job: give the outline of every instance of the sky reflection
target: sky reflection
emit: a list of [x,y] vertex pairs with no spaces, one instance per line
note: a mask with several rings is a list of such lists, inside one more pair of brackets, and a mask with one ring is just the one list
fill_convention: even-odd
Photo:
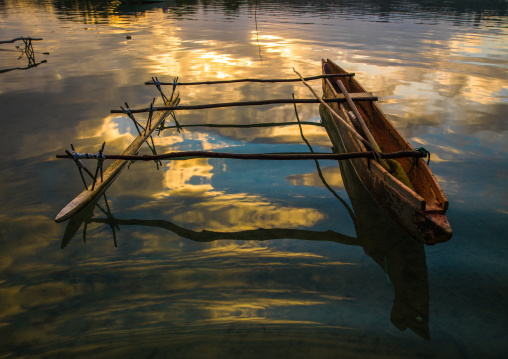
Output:
[[[506,8],[492,2],[448,1],[445,5],[420,1],[345,1],[341,2],[275,1],[224,1],[204,2],[180,1],[141,7],[124,6],[118,1],[0,1],[0,40],[26,35],[45,39],[34,44],[36,59],[49,61],[32,69],[1,74],[0,99],[2,130],[0,238],[0,356],[152,357],[187,354],[233,357],[261,356],[259,347],[279,358],[303,354],[324,359],[343,353],[365,357],[370,353],[388,353],[396,357],[505,355],[504,333],[506,254],[505,225],[508,212],[507,159],[507,83]],[[306,75],[320,74],[320,57],[328,57],[355,74],[360,82],[381,99],[381,108],[415,147],[424,146],[432,152],[431,166],[450,199],[450,217],[457,239],[439,248],[423,248],[411,242],[377,215],[356,227],[346,207],[324,188],[313,163],[264,163],[198,159],[164,162],[158,170],[154,163],[136,163],[123,172],[108,192],[110,210],[117,223],[95,207],[96,217],[104,220],[89,223],[85,238],[82,224],[60,250],[66,226],[53,223],[54,215],[83,188],[72,162],[53,159],[72,143],[81,151],[96,152],[104,140],[109,153],[120,153],[137,133],[128,117],[109,114],[120,106],[146,107],[158,92],[143,83],[151,79],[190,81],[251,77],[294,78],[293,66]],[[308,151],[296,125],[252,128],[186,127],[182,133],[170,128],[153,137],[157,152],[196,150],[251,152]],[[302,85],[296,84],[248,84],[180,87],[182,104],[192,104],[311,96]],[[248,124],[295,122],[296,118],[292,105],[178,112],[179,124]],[[352,205],[336,162],[321,162],[324,177],[348,205]],[[315,151],[330,151],[330,143],[322,127],[307,125],[302,129]],[[24,65],[13,46],[0,45],[1,68]],[[319,122],[317,106],[297,105],[301,121]],[[396,243],[408,245],[392,253]],[[430,330],[431,342],[424,341]],[[320,92],[321,83],[312,84]]]

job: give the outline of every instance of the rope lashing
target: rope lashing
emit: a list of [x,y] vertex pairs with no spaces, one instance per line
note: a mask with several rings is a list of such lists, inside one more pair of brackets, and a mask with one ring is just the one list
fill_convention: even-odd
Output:
[[158,90],[161,91],[161,86],[160,86],[161,84],[157,77],[156,78],[152,77],[152,80]]
[[157,89],[160,93],[162,97],[165,102],[169,100],[168,99],[163,92],[161,87],[161,83],[158,79],[158,77],[152,77],[152,80],[155,85]]
[[88,185],[87,187],[86,181],[83,175],[83,170],[93,179],[94,177],[91,172],[87,169],[85,165],[82,163],[80,154],[76,152],[73,145],[71,143],[71,149],[69,149],[65,151],[69,157],[69,158],[73,159],[78,168],[80,175],[81,178],[83,182],[85,189],[88,190]]
[[[412,181],[414,178],[414,170],[417,165],[418,167],[418,163],[417,158],[412,157],[411,162],[411,166],[407,174],[408,178]],[[421,148],[415,148],[414,151],[418,152],[425,155],[421,157],[427,157],[427,165],[431,164],[430,163],[430,160],[431,154],[428,150],[423,147],[419,147]]]
[[424,157],[428,156],[427,163],[428,165],[430,162],[431,153],[423,147],[419,147],[421,148],[415,148],[414,150],[418,152],[423,153],[427,156]]
[[73,150],[68,150],[72,159],[78,163],[79,161],[80,165],[79,164],[78,167],[83,168],[84,166],[80,160],[83,159],[89,159],[106,160],[107,158],[104,153],[103,154],[100,150],[98,153],[80,153],[76,152]]
[[132,119],[135,120],[133,115],[130,109],[129,108],[125,109],[121,106],[120,107],[124,112],[126,114]]

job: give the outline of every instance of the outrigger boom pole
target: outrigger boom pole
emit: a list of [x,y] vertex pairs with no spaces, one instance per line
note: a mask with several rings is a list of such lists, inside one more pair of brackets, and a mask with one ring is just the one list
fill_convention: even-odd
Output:
[[78,159],[96,159],[133,160],[148,161],[172,159],[209,158],[224,158],[246,160],[314,160],[318,159],[325,160],[344,160],[358,158],[376,159],[380,158],[385,159],[392,159],[409,157],[416,158],[426,158],[428,152],[417,149],[413,151],[404,151],[389,153],[359,152],[347,153],[268,153],[246,154],[218,152],[198,151],[193,151],[175,152],[157,155],[107,155],[103,153],[80,153],[72,152],[71,155],[67,154],[56,155],[56,158],[62,159],[67,158]]
[[[257,106],[262,105],[285,104],[316,104],[320,102],[319,100],[310,98],[311,99],[277,99],[253,101],[245,101],[209,104],[176,106],[163,106],[134,109],[129,109],[129,113],[140,113],[154,111],[165,111],[206,109],[243,106]],[[354,101],[377,101],[378,97],[374,96],[369,92],[364,93],[349,93]],[[343,103],[347,101],[345,97],[325,99],[323,101],[327,103]],[[114,109],[110,113],[126,113],[125,109],[118,110]]]
[[[145,82],[145,85],[176,85],[180,86],[191,85],[207,85],[216,84],[235,83],[246,82],[269,83],[297,82],[301,81],[300,78],[286,79],[266,79],[248,78],[243,79],[225,80],[209,81],[187,82],[160,82],[155,80],[151,81]],[[313,80],[327,78],[351,77],[355,76],[355,73],[349,73],[347,74],[327,74],[309,77],[307,77],[304,79],[308,81]]]

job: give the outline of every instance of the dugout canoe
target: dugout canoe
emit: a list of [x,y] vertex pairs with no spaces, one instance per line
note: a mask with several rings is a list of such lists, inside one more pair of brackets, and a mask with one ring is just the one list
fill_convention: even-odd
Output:
[[[67,220],[80,212],[106,191],[106,190],[129,162],[128,160],[115,160],[104,172],[102,182],[100,176],[96,181],[94,189],[90,186],[82,192],[62,209],[55,218],[55,222],[59,223]],[[151,122],[147,124],[147,128],[140,133],[122,154],[125,155],[134,155],[138,152],[140,148],[163,121],[169,116],[172,111],[158,111],[153,114]],[[165,100],[164,106],[177,106],[180,100],[178,92],[175,92],[171,99]]]
[[[406,185],[396,178],[377,162],[362,158],[350,160],[360,179],[376,201],[391,217],[413,237],[427,244],[434,244],[449,240],[452,235],[452,230],[446,216],[446,211],[448,207],[448,199],[426,162],[418,157],[414,166],[411,158],[397,159],[409,179],[411,186]],[[392,152],[414,150],[408,141],[401,135],[374,101],[355,101],[356,107],[379,146],[383,152]],[[348,152],[368,151],[364,144],[340,121],[334,118],[326,108],[322,107],[321,111],[323,119],[323,123],[334,146],[334,151],[344,148]],[[331,108],[336,112],[352,126],[365,138],[364,133],[354,116],[349,115],[350,109],[348,104],[340,103],[330,103]],[[329,98],[342,97],[341,90],[334,80],[327,78],[323,80],[323,98]],[[364,88],[352,77],[338,77],[348,92],[366,92]],[[346,74],[346,71],[328,59],[322,61],[322,74]]]

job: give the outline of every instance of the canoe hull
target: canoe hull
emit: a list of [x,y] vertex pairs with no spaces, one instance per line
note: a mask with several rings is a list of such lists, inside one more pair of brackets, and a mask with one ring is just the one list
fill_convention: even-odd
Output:
[[[427,244],[433,244],[449,240],[453,234],[446,217],[447,199],[430,169],[422,159],[418,159],[418,164],[413,170],[415,179],[411,181],[414,188],[408,188],[383,168],[378,162],[359,158],[351,161],[360,179],[379,205],[412,236]],[[393,126],[373,101],[365,102],[361,101],[356,103],[359,111],[381,147],[386,152],[398,150],[413,150],[409,144]],[[328,110],[322,108],[323,123],[334,146],[334,151],[338,151],[342,147],[348,152],[359,152],[367,150],[363,144],[349,131],[343,123],[331,116]],[[328,78],[323,81],[323,97],[330,98],[338,96],[337,89]],[[330,107],[352,126],[355,126],[348,116],[345,105],[333,103]],[[354,79],[344,78],[340,79],[349,91],[365,91]],[[345,73],[342,69],[329,60],[323,63],[323,73]],[[400,162],[405,172],[409,172],[411,166],[410,159],[405,159]],[[386,131],[390,135],[384,135],[382,131]]]

